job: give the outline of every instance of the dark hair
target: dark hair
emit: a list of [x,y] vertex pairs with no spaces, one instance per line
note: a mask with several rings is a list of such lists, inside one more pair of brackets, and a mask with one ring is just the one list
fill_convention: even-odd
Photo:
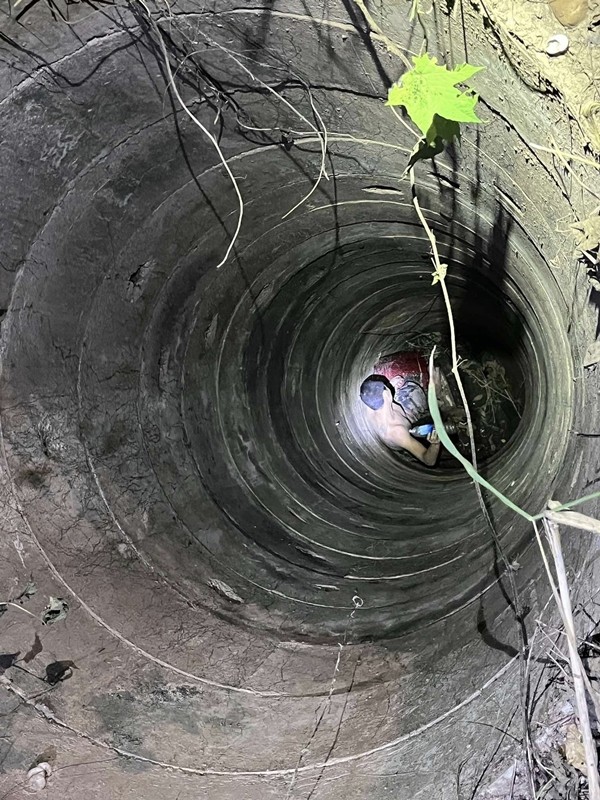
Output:
[[369,407],[374,410],[380,409],[384,405],[383,393],[386,388],[390,388],[387,381],[384,377],[373,375],[364,380],[360,388],[360,392],[361,400]]

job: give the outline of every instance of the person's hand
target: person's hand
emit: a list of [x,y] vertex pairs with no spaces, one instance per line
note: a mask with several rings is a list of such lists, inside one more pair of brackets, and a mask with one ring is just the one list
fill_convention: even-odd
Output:
[[440,444],[440,440],[438,435],[435,429],[427,436],[427,441],[431,444]]

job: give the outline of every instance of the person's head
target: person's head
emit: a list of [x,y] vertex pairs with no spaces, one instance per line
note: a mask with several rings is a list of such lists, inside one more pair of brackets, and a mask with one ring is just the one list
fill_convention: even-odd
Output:
[[389,392],[391,398],[391,391],[390,386],[385,378],[381,376],[373,375],[364,380],[360,388],[360,392],[361,400],[370,408],[374,410],[378,410],[382,408],[384,404],[386,396],[386,392]]

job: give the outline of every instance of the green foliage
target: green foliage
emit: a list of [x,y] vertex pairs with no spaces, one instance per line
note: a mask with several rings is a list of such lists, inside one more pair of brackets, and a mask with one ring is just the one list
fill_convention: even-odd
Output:
[[[433,370],[435,347],[429,358],[429,373],[430,377],[428,389],[428,405],[435,428],[442,444],[462,465],[469,476],[477,483],[492,493],[506,506],[531,523],[544,519],[544,512],[533,516],[518,506],[481,476],[474,467],[458,450],[450,438],[444,426],[436,396],[435,383],[433,379]],[[596,492],[552,508],[553,512],[567,510],[590,500],[598,499],[600,492]],[[445,279],[440,276],[438,280]]]
[[485,68],[466,64],[457,66],[450,70],[444,65],[437,65],[437,59],[426,54],[413,57],[414,67],[403,74],[399,81],[389,88],[387,106],[404,106],[412,120],[424,136],[427,144],[432,145],[438,140],[449,142],[459,134],[459,122],[482,123],[474,111],[479,96],[470,90],[461,91],[456,84],[464,84],[478,72]]

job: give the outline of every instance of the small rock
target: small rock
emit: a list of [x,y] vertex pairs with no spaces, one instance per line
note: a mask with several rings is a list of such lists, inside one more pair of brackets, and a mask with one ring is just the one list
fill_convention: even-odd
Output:
[[28,788],[33,792],[37,792],[46,788],[48,778],[51,774],[52,770],[50,764],[46,762],[42,762],[28,770],[27,776]]
[[588,4],[587,0],[549,0],[549,6],[556,19],[565,27],[571,27],[580,23],[588,15]]
[[569,41],[567,36],[563,34],[555,34],[548,39],[546,46],[546,53],[551,56],[556,56],[564,54],[569,49]]

